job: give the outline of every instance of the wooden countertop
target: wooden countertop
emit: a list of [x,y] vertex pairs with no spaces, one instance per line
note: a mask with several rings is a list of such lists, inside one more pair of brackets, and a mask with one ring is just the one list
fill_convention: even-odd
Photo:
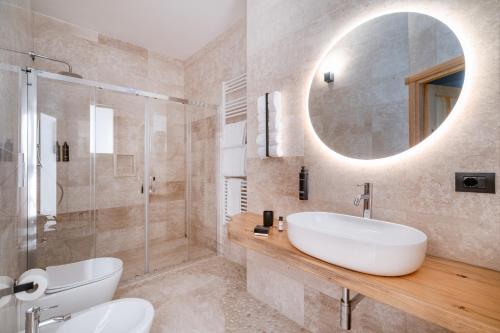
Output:
[[288,240],[286,231],[280,233],[273,227],[268,238],[253,236],[254,225],[262,224],[262,216],[251,213],[245,213],[233,217],[228,226],[228,236],[231,241],[244,247],[283,261],[292,266],[311,273],[319,277],[421,318],[457,332],[500,332],[500,272],[428,255],[419,271],[401,277],[383,277],[361,273],[333,265],[305,254],[294,247]]

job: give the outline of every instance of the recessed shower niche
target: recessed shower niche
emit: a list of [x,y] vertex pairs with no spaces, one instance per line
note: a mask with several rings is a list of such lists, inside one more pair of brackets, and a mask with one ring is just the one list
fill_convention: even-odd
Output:
[[308,103],[310,120],[315,131],[324,144],[339,154],[356,159],[378,159],[398,154],[425,140],[444,122],[453,109],[461,93],[465,74],[465,63],[463,51],[459,40],[450,28],[442,22],[428,15],[402,12],[380,16],[358,26],[339,39],[324,56],[317,68],[311,83]]

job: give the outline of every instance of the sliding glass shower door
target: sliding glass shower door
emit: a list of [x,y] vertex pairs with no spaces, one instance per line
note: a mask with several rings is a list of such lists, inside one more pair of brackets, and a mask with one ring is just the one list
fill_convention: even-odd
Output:
[[148,202],[148,264],[151,272],[187,261],[188,249],[186,222],[186,151],[185,114],[184,105],[163,100],[149,99],[147,105],[147,116],[149,125],[146,146],[149,156],[149,170],[148,175],[150,183]]
[[[187,106],[187,101],[121,87],[29,69],[11,68],[4,73],[0,73],[0,109],[2,120],[0,124],[0,180],[2,184],[0,212],[1,226],[0,260],[17,261],[20,265],[0,265],[13,271],[12,275],[15,279],[25,270],[33,267],[44,268],[97,257],[111,256],[122,259],[124,263],[123,281],[203,256],[214,254],[216,249],[216,233],[214,175],[215,129],[212,112],[196,106]],[[12,238],[17,233],[18,239]]]
[[[202,107],[188,106],[186,100],[25,68],[0,64],[0,276],[8,277],[12,282],[28,269],[66,264],[96,257],[113,256],[124,261],[123,280],[163,269],[201,256],[214,254],[216,247],[216,221],[211,212],[215,212],[213,185],[215,130],[212,118],[190,117],[187,113],[210,114]],[[7,330],[14,332],[21,319],[13,302],[0,309],[0,321]],[[191,141],[191,133],[195,133],[195,139]]]
[[91,136],[95,137],[90,149],[95,157],[95,187],[94,194],[96,217],[96,228],[95,232],[97,257],[116,257],[122,259],[124,263],[124,270],[122,279],[126,280],[144,273],[147,268],[145,262],[146,199],[148,183],[145,179],[145,126],[146,98],[134,95],[102,89],[96,91],[95,104],[92,117],[94,126],[91,130]]
[[39,77],[33,82],[36,89],[37,147],[36,208],[37,212],[36,235],[36,267],[44,268],[48,266],[64,264],[95,257],[95,214],[93,197],[94,191],[94,176],[93,167],[94,157],[89,148],[91,143],[90,126],[90,106],[94,104],[95,91],[93,87]]

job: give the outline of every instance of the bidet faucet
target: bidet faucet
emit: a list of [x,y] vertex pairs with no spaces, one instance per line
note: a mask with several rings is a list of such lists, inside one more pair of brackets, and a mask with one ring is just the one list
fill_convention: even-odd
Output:
[[371,183],[365,183],[357,186],[363,186],[364,188],[364,193],[356,196],[354,199],[354,205],[358,207],[362,199],[363,201],[363,218],[371,218],[372,216],[372,187],[373,187]]
[[40,313],[43,311],[56,308],[57,306],[46,307],[48,308],[33,307],[28,309],[25,314],[25,333],[39,333],[39,328],[52,324],[66,321],[71,318],[71,314],[61,315],[63,316],[57,316],[44,321],[40,322]]

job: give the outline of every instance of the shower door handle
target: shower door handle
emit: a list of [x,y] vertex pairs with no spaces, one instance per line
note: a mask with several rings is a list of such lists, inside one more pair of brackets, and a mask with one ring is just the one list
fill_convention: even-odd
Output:
[[[148,189],[150,194],[153,193],[154,193],[154,189],[153,184],[156,180],[156,178],[155,176],[151,176],[149,182],[149,189]],[[144,194],[144,187],[145,187],[144,183],[142,183],[140,193],[143,194]]]
[[154,176],[150,176],[149,185],[149,192],[150,194],[154,193],[154,189],[153,184],[156,180],[156,177]]

